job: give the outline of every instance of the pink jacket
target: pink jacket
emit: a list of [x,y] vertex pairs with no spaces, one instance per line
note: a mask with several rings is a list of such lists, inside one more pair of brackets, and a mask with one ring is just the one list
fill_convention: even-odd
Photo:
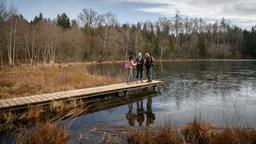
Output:
[[129,63],[130,63],[129,68],[130,69],[134,69],[132,68],[136,66],[136,65],[132,59]]

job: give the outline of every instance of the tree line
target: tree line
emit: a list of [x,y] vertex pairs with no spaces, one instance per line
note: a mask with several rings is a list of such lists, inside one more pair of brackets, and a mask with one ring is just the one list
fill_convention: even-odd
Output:
[[38,15],[31,21],[26,20],[21,14],[18,14],[16,9],[12,7],[8,7],[5,0],[0,0],[0,60],[1,66],[6,65],[24,64],[53,63],[91,61],[120,60],[126,60],[129,55],[135,55],[139,52],[150,52],[158,59],[187,59],[218,58],[222,59],[227,58],[256,58],[256,26],[250,30],[242,29],[232,24],[224,18],[214,23],[206,23],[202,18],[190,18],[182,16],[177,12],[175,16],[171,18],[161,17],[155,22],[150,21],[140,22],[133,24],[126,23],[120,24],[115,14],[111,12],[100,14],[93,9],[82,9],[76,20],[71,20],[65,13],[58,15],[53,19],[45,18],[42,13]]

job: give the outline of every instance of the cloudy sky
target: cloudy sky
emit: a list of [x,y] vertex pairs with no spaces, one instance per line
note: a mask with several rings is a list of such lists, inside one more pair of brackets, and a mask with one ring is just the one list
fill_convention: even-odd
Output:
[[116,14],[120,22],[123,23],[128,22],[135,23],[139,21],[151,20],[155,20],[162,16],[172,18],[177,11],[184,16],[193,17],[199,17],[204,18],[207,22],[212,22],[216,20],[219,20],[223,17],[231,21],[231,23],[239,26],[243,28],[248,28],[252,26],[256,25],[256,0],[8,0],[7,2],[14,5],[18,10],[18,12],[23,14],[25,18],[30,20],[34,18],[34,16],[39,14],[39,11],[43,13],[45,17],[55,18],[57,14],[65,12],[72,19],[76,19],[82,8],[93,8],[100,13],[105,13],[111,11]]

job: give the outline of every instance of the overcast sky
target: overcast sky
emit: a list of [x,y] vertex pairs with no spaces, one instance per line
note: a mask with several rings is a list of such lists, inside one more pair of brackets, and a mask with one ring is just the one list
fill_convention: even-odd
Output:
[[219,20],[223,17],[231,21],[232,24],[235,24],[243,28],[248,28],[252,26],[256,25],[256,0],[7,0],[8,4],[13,4],[24,17],[30,20],[32,19],[41,12],[43,13],[45,17],[54,18],[59,14],[64,12],[72,19],[76,19],[82,8],[93,8],[100,13],[105,13],[111,11],[116,14],[120,22],[123,23],[127,22],[134,23],[141,21],[150,20],[155,20],[162,16],[172,18],[177,11],[181,14],[185,16],[192,17],[199,17],[204,18],[207,22],[212,22],[216,20]]

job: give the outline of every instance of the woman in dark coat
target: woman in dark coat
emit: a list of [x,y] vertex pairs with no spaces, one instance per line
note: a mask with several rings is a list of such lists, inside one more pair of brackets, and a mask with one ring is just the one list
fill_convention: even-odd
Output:
[[148,79],[147,83],[148,82],[152,82],[152,70],[153,62],[152,58],[149,53],[146,53],[145,56],[146,61],[145,59],[146,63],[145,61],[146,75]]
[[137,70],[137,75],[136,76],[137,80],[141,80],[142,83],[143,81],[143,72],[144,62],[144,58],[143,58],[141,53],[138,53],[138,56],[136,60],[137,64],[136,68]]

